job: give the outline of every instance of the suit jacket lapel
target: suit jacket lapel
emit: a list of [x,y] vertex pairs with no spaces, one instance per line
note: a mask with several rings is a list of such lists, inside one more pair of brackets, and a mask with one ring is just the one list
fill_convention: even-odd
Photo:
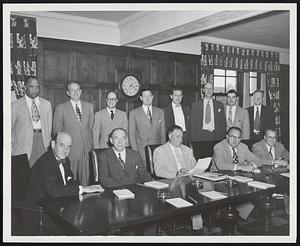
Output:
[[172,124],[170,125],[174,125],[175,123],[175,119],[173,110],[172,103],[170,105],[169,103],[168,110],[170,114],[170,119]]
[[[150,121],[143,109],[143,106],[141,106],[139,110],[140,110],[140,115],[142,116],[142,120],[146,123],[148,129],[152,128],[151,127]],[[152,108],[152,123],[153,121],[153,106]]]
[[70,101],[69,99],[67,107],[70,114],[71,116],[72,114],[73,120],[74,121],[78,122],[76,123],[80,125],[80,123],[78,119],[75,111],[74,110],[72,103]]
[[33,128],[31,116],[27,102],[25,96],[17,100],[22,100],[23,102],[21,104],[21,111],[25,113],[26,115],[27,113],[27,118],[29,121],[32,128]]

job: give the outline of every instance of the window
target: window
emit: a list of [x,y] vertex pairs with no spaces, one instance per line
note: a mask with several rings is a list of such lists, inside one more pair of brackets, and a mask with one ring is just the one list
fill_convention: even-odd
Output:
[[257,88],[257,72],[250,72],[250,94],[252,94]]
[[237,90],[237,71],[229,70],[218,69],[214,69],[214,93],[219,94],[219,93],[224,94],[229,90],[232,89]]

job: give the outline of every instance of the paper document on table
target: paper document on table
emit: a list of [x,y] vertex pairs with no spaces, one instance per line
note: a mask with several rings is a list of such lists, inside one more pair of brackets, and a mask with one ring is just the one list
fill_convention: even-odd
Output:
[[242,183],[246,183],[254,180],[253,179],[253,178],[246,177],[237,175],[235,176],[229,176],[229,178],[237,181]]
[[266,183],[258,181],[250,181],[249,183],[248,181],[248,186],[255,187],[253,188],[265,189],[272,188],[276,186],[274,184]]
[[120,199],[130,199],[135,197],[134,192],[133,194],[130,190],[126,189],[123,189],[119,190],[113,190],[113,193]]
[[167,184],[162,182],[156,181],[151,181],[149,182],[145,182],[144,185],[149,187],[157,189],[162,189],[167,188],[170,186]]
[[285,176],[283,177],[288,177],[289,178],[290,177],[290,173],[282,173],[279,175]]
[[217,191],[207,191],[205,192],[200,192],[200,194],[205,196],[213,200],[217,200],[227,198],[227,196],[226,195],[221,193]]
[[169,199],[166,199],[166,203],[167,202],[174,206],[178,208],[184,207],[193,206],[193,204],[181,198],[173,198]]
[[204,158],[198,159],[198,160],[196,164],[193,169],[191,169],[188,173],[193,175],[194,174],[199,174],[205,172],[208,168],[210,164],[212,157],[206,157],[208,158]]
[[223,180],[229,175],[225,175],[221,173],[205,172],[203,173],[197,174],[193,174],[193,176],[205,179],[212,181],[218,181]]

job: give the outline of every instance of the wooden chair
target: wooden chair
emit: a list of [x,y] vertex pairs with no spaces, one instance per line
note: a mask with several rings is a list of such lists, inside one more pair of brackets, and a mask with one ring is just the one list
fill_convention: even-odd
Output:
[[99,181],[98,165],[98,161],[99,157],[98,157],[103,151],[109,149],[107,148],[101,148],[97,149],[93,149],[89,154],[90,172],[89,183],[92,184],[98,183],[100,180]]
[[154,169],[153,157],[153,153],[155,149],[156,148],[160,146],[162,144],[156,144],[154,145],[146,145],[145,148],[146,166],[147,170],[151,175],[152,179],[155,180],[164,179],[161,177],[156,176]]

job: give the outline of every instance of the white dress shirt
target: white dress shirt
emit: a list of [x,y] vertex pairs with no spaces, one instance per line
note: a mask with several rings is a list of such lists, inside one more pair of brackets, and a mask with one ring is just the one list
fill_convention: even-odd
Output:
[[[176,161],[177,166],[177,170],[180,170],[182,167],[180,162],[178,162],[175,152],[176,151],[174,146],[169,142],[170,145],[175,159]],[[180,147],[179,147],[177,148],[176,148],[181,156],[182,156],[182,160],[183,158],[183,156],[182,151]]]
[[[208,100],[204,98],[203,101],[203,130],[206,130],[211,131],[215,130],[214,115],[213,101],[212,99]],[[208,101],[210,102],[211,112],[211,120],[207,125],[205,122],[206,110],[206,106]]]
[[[25,93],[25,98],[29,109],[31,120],[32,120],[32,114],[31,110],[32,104],[32,100],[34,100],[36,105],[37,105],[38,111],[39,109],[39,115],[40,113],[40,106],[39,108],[40,104],[39,97],[37,97],[34,99],[29,98]],[[39,120],[36,122],[32,121],[32,123],[33,129],[41,129],[41,120]]]
[[185,133],[186,129],[185,120],[184,114],[182,108],[182,106],[179,106],[175,104],[172,101],[172,105],[174,117],[175,125],[176,125],[180,126],[183,130]]

